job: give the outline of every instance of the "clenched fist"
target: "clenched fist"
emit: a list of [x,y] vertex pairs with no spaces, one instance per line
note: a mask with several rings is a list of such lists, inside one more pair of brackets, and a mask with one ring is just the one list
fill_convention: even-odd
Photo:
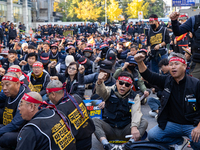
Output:
[[106,78],[107,74],[108,73],[100,72],[98,76],[97,84],[98,82],[98,84],[102,84]]
[[137,63],[138,63],[142,62],[145,58],[145,55],[141,54],[143,53],[139,53],[135,55],[134,58]]
[[178,19],[180,14],[179,12],[174,12],[170,14],[170,19],[173,21]]

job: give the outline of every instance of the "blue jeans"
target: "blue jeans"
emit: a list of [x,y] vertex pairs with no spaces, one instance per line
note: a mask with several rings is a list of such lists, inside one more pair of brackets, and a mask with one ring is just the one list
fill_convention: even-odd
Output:
[[191,133],[192,131],[195,127],[192,125],[183,125],[171,122],[168,121],[166,126],[165,130],[162,130],[158,125],[151,129],[148,133],[148,137],[149,141],[154,142],[158,142],[165,143],[169,145],[177,144],[180,145],[183,143],[183,137],[181,136],[186,136],[190,139],[191,145],[191,147],[195,150],[199,150],[200,146],[200,141],[196,143],[192,141]]
[[166,55],[162,55],[160,58],[159,55],[156,59],[155,57],[151,59],[151,70],[154,72],[159,73],[159,69],[158,64],[160,61],[161,60],[165,58],[168,58],[168,54],[164,54]]
[[159,100],[155,98],[152,97],[148,98],[147,102],[150,107],[152,111],[158,110],[158,109],[161,104],[160,105],[160,100]]
[[[4,35],[4,46],[7,46],[9,42],[8,41],[8,35]],[[7,44],[6,42],[7,40]]]

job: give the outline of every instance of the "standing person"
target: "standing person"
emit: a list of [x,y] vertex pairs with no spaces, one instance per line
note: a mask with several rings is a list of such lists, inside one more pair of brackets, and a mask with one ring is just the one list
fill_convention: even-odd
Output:
[[169,42],[170,44],[170,39],[168,30],[164,27],[159,25],[158,18],[158,16],[154,14],[153,14],[149,17],[149,21],[151,28],[149,30],[147,40],[148,52],[152,52],[151,53],[153,57],[151,60],[151,65],[153,73],[154,72],[159,73],[159,69],[158,64],[161,59],[166,58],[168,57],[167,52],[166,46]]
[[186,62],[186,58],[181,54],[172,52],[169,57],[169,69],[170,75],[159,75],[148,70],[143,61],[145,57],[143,54],[136,54],[134,57],[138,64],[139,70],[143,78],[151,84],[156,85],[163,90],[161,100],[161,108],[158,115],[158,124],[148,132],[148,139],[153,142],[158,142],[165,143],[169,145],[177,144],[175,146],[176,150],[182,150],[188,145],[188,141],[182,136],[187,136],[190,140],[191,145],[194,150],[199,150],[200,146],[200,114],[199,116],[200,110],[200,81],[193,77],[186,75],[186,69],[187,65]]
[[112,34],[117,32],[118,30],[118,28],[115,24],[114,22],[113,25],[111,28]]
[[122,33],[123,34],[127,33],[126,32],[126,24],[124,20],[123,23],[121,27]]
[[87,109],[84,104],[84,103],[80,97],[76,95],[76,94],[72,96],[67,93],[64,92],[67,92],[63,89],[63,85],[60,81],[56,80],[52,80],[47,86],[46,90],[50,100],[56,105],[57,109],[63,112],[68,118],[70,120],[72,132],[76,140],[76,150],[90,150],[92,145],[92,133],[94,132],[95,128],[92,119],[90,119],[88,112],[87,114]]
[[173,12],[170,16],[170,18],[172,22],[172,27],[173,31],[176,36],[179,36],[186,33],[187,32],[192,32],[193,36],[193,41],[191,49],[192,51],[193,56],[192,59],[192,64],[190,70],[190,75],[199,79],[200,79],[200,33],[199,35],[200,30],[199,25],[200,19],[200,15],[193,16],[189,18],[186,22],[179,26],[179,24],[178,19],[180,14],[176,12]]
[[17,36],[17,32],[15,28],[13,23],[11,23],[9,30],[8,36],[9,34],[9,40],[8,40],[10,43],[10,40],[14,40]]
[[43,105],[42,98],[39,93],[35,92],[29,92],[23,96],[19,105],[19,110],[21,115],[24,120],[29,121],[21,130],[18,136],[17,145],[17,146],[16,150],[45,150],[49,149],[58,150],[75,150],[76,148],[75,144],[75,140],[68,123],[64,118],[64,116],[59,113],[59,112],[52,109],[48,109],[44,108],[39,110],[39,107],[42,103]]
[[[183,48],[182,47],[186,48],[187,47],[189,46],[189,34],[187,31],[186,33],[176,37],[174,40],[174,44],[178,46],[178,52],[183,54],[184,52]],[[188,18],[188,16],[184,15],[180,15],[179,18],[179,20],[181,24],[185,23]]]
[[126,30],[130,35],[134,35],[135,31],[134,30],[133,22],[131,21],[127,27]]

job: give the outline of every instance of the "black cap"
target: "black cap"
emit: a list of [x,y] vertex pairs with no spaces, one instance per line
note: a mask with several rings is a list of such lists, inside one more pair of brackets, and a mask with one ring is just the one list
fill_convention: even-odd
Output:
[[102,70],[108,73],[114,73],[115,71],[115,69],[113,67],[113,63],[111,61],[105,60],[101,62],[100,66],[100,70]]
[[116,59],[116,55],[113,53],[109,53],[107,56],[107,60],[112,61],[110,62],[114,63]]

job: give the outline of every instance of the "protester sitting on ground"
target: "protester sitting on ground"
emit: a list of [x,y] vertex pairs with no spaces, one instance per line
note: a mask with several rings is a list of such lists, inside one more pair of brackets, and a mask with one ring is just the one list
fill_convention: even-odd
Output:
[[22,60],[19,64],[21,67],[22,65],[21,69],[23,72],[27,74],[31,72],[32,71],[32,67],[35,62],[36,62],[38,57],[36,53],[29,53],[27,56],[27,61]]
[[191,146],[194,150],[198,150],[200,146],[200,140],[199,142],[200,132],[199,134],[200,126],[200,116],[198,115],[200,111],[200,81],[193,77],[186,75],[186,69],[187,65],[185,56],[181,54],[172,52],[169,57],[169,67],[170,75],[159,75],[148,70],[143,62],[144,58],[145,58],[143,54],[136,54],[134,57],[138,65],[139,70],[143,78],[152,84],[156,85],[162,89],[161,108],[159,111],[157,122],[158,120],[158,125],[151,129],[148,133],[148,139],[152,142],[162,142],[172,146],[174,143],[177,150],[184,149],[188,144],[188,140],[182,136],[187,136],[190,140]]
[[50,62],[49,66],[51,69],[50,75],[54,77],[51,77],[51,79],[55,79],[60,80],[62,83],[66,83],[66,90],[67,90],[69,94],[77,94],[82,98],[84,98],[85,86],[85,85],[80,82],[78,77],[79,69],[79,64],[76,62],[71,62],[68,66],[65,71],[65,73],[57,73],[55,67],[56,63],[55,61],[51,63]]
[[18,136],[17,142],[17,146],[16,150],[27,150],[36,149],[40,150],[45,149],[53,149],[74,150],[76,149],[75,140],[70,128],[69,123],[64,116],[57,111],[50,109],[43,108],[39,110],[39,106],[44,103],[43,102],[41,95],[39,93],[35,92],[29,92],[23,96],[19,105],[19,110],[21,115],[24,120],[29,121],[21,130]]
[[75,62],[74,57],[72,55],[68,55],[65,57],[65,61],[58,61],[61,62],[57,64],[56,67],[55,67],[58,73],[64,73],[66,69],[69,65],[71,62]]
[[60,81],[56,80],[51,80],[48,84],[46,89],[48,96],[52,103],[56,105],[57,109],[61,111],[67,116],[70,121],[72,132],[76,140],[76,150],[87,150],[91,149],[92,143],[92,133],[94,132],[95,128],[92,119],[90,119],[88,112],[87,114],[87,109],[84,104],[81,97],[79,97],[76,93],[72,96],[67,93],[66,92],[64,88],[63,90],[63,85]]
[[[141,76],[138,70],[136,69],[137,63],[134,59],[134,56],[129,56],[126,60],[126,61],[123,67],[120,68],[116,70],[114,75],[112,76],[116,79],[117,79],[120,73],[124,71],[127,71],[132,74],[134,78],[133,87],[132,89],[137,93],[141,95],[141,97],[144,93],[144,97],[148,97],[150,93],[147,89],[145,85],[143,80],[141,80]],[[143,101],[143,104],[147,103],[145,102],[147,101]]]
[[47,99],[46,94],[46,87],[50,80],[50,78],[49,74],[45,71],[42,63],[38,61],[37,61],[33,64],[32,69],[33,71],[28,74],[30,80],[34,87],[34,91],[39,93],[42,97],[43,95],[43,99],[45,100]]
[[[109,150],[117,146],[108,142],[110,140],[128,140],[124,138],[127,135],[132,135],[131,141],[138,141],[142,137],[146,130],[148,124],[146,120],[142,118],[141,106],[140,101],[139,95],[136,94],[131,88],[133,84],[133,76],[128,72],[123,72],[119,75],[115,85],[111,86],[105,86],[104,81],[107,75],[106,73],[102,72],[98,75],[98,79],[96,83],[96,93],[103,98],[105,102],[104,115],[105,120],[101,120],[97,118],[93,119],[95,126],[96,130],[95,131],[95,135],[100,142],[104,145],[104,149]],[[131,103],[128,102],[131,101]]]
[[5,98],[4,108],[1,108],[0,111],[1,112],[0,119],[1,128],[0,129],[0,136],[1,134],[0,141],[0,147],[9,148],[15,148],[15,147],[17,143],[17,136],[20,129],[23,125],[25,122],[20,115],[18,110],[18,106],[21,99],[25,92],[26,94],[27,92],[31,91],[22,85],[21,84],[16,73],[12,72],[9,72],[3,76],[1,83],[3,91],[6,96]]
[[16,51],[12,49],[8,51],[8,58],[1,59],[1,64],[3,68],[7,71],[8,68],[13,65],[19,65],[19,62]]
[[[157,97],[158,98],[153,97],[149,97],[147,101],[148,104],[151,109],[149,112],[149,115],[156,118],[157,120],[159,109],[160,105],[161,107],[160,100],[161,99],[163,90],[158,87],[154,85],[151,86],[153,87],[155,87],[151,90],[158,93],[156,93]],[[169,73],[169,60],[166,58],[165,58],[161,60],[158,65],[160,69],[161,73],[160,74],[168,75]]]

